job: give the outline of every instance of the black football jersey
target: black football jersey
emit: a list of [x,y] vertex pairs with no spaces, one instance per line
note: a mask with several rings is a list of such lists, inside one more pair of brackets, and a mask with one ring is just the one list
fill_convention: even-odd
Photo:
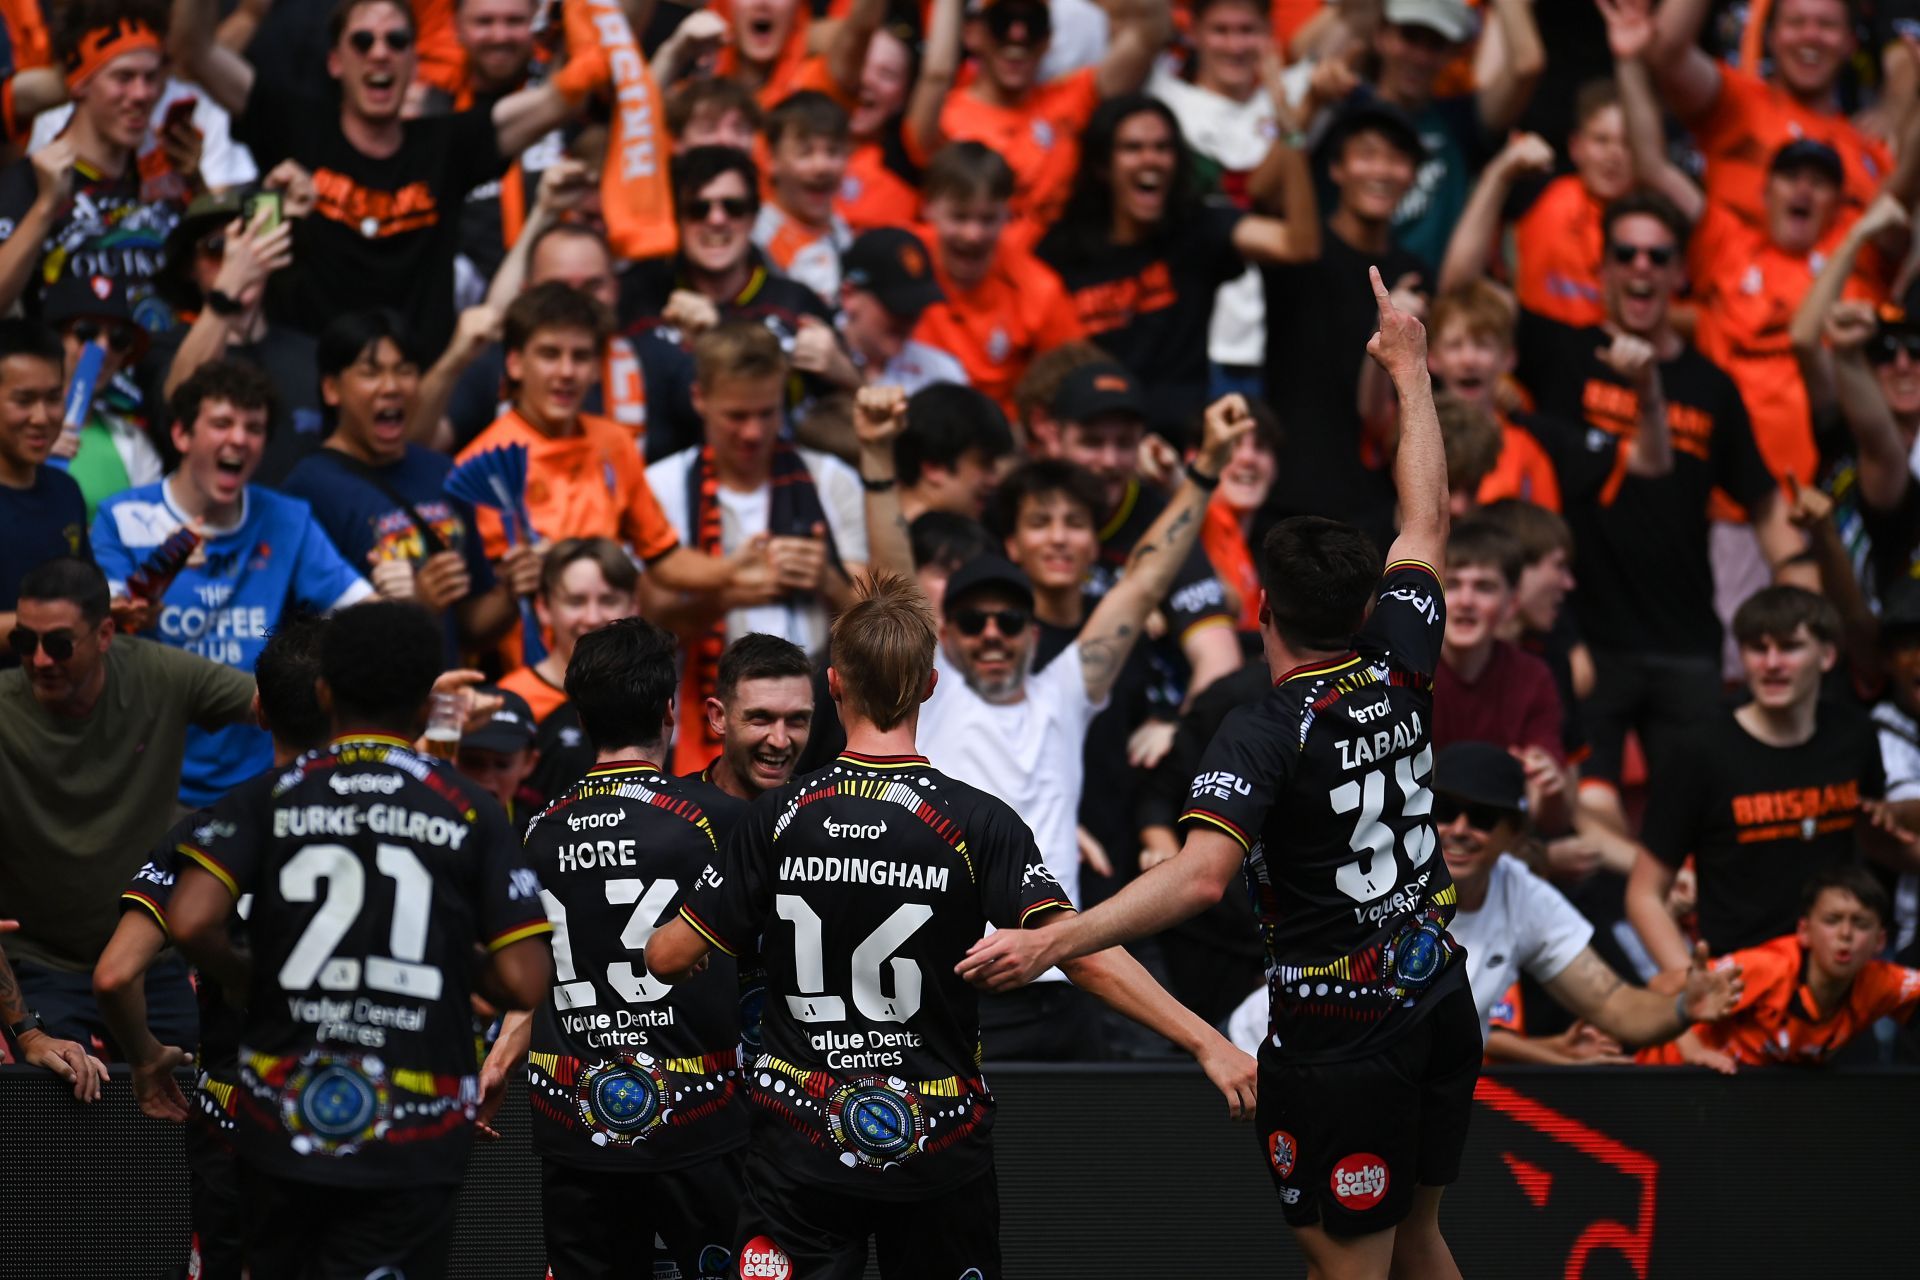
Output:
[[767,977],[762,1051],[748,1070],[756,1137],[797,1178],[878,1198],[919,1199],[973,1177],[988,1167],[994,1102],[979,1071],[978,993],[953,970],[989,925],[1014,929],[1052,910],[1072,910],[1025,825],[1005,802],[945,776],[919,756],[878,758],[843,753],[833,764],[752,801],[717,865],[708,868],[680,913],[721,951],[737,955],[759,941]]
[[1262,700],[1232,711],[1204,755],[1182,820],[1224,830],[1247,850],[1246,870],[1266,948],[1271,1024],[1262,1053],[1277,1052],[1291,1061],[1335,1060],[1373,1052],[1405,1030],[1435,996],[1464,980],[1464,954],[1447,932],[1457,901],[1431,816],[1433,676],[1444,632],[1444,598],[1433,569],[1416,561],[1388,565],[1376,606],[1347,656],[1285,674]]
[[470,1003],[476,946],[491,951],[550,931],[538,885],[497,801],[473,783],[397,738],[356,734],[235,790],[180,849],[239,896],[251,893],[252,980],[239,1049],[238,1148],[247,1162],[290,1179],[339,1185],[388,1186],[458,1182],[466,1166],[479,1090]]
[[535,1147],[545,1156],[568,1164],[654,1171],[680,1167],[742,1147],[747,1139],[747,1114],[739,1083],[740,997],[733,961],[719,956],[705,971],[671,987],[647,974],[643,949],[660,923],[673,917],[702,871],[715,862],[745,803],[708,785],[667,775],[650,763],[636,760],[596,766],[531,822],[525,852],[543,887],[542,894],[554,931],[555,980],[550,997],[534,1014],[528,1072]]
[[[203,1157],[228,1155],[232,1150],[240,1016],[227,1001],[218,983],[202,980],[196,987],[200,1037],[195,1053],[196,1090],[189,1102],[189,1115],[185,1130],[185,1146],[190,1166],[196,1166]],[[150,917],[171,937],[166,915],[177,879],[183,843],[212,838],[213,811],[204,808],[184,817],[171,828],[121,894],[121,911],[138,911]],[[237,938],[242,935],[250,901],[242,899],[229,926]]]

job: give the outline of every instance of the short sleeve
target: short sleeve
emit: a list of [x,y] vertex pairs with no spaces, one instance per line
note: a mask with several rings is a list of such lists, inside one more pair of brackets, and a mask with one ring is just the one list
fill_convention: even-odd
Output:
[[1711,106],[1702,116],[1687,123],[1697,146],[1710,163],[1714,154],[1747,130],[1753,120],[1766,117],[1765,85],[1757,78],[1722,61],[1716,63],[1720,81],[1720,90]]
[[325,613],[354,604],[373,595],[373,589],[366,579],[346,562],[305,505],[301,504],[298,515],[301,535],[292,592],[298,604],[314,612]]
[[766,793],[749,805],[723,848],[718,865],[708,863],[679,910],[680,917],[716,948],[736,958],[755,949],[771,904],[772,884],[769,872],[774,852],[773,827],[780,793]]
[[1232,624],[1236,619],[1227,606],[1225,589],[1201,545],[1196,542],[1181,567],[1165,602],[1173,634],[1182,639],[1200,626],[1211,623]]
[[273,780],[269,774],[241,786],[216,803],[207,819],[179,840],[174,851],[181,858],[198,866],[215,876],[237,900],[253,890],[269,827],[267,814]]
[[680,546],[680,539],[662,511],[636,455],[631,455],[628,460],[631,488],[622,518],[622,532],[642,562],[651,564]]
[[203,728],[215,728],[252,721],[255,687],[252,675],[180,650],[154,644],[169,669],[163,674],[167,682],[187,695],[186,717],[191,723]]
[[477,816],[473,838],[478,841],[474,856],[477,873],[475,917],[479,923],[480,940],[489,952],[498,951],[514,943],[551,932],[537,873],[527,864],[520,841],[516,837],[503,811],[493,803],[476,805]]
[[1024,928],[1048,912],[1074,909],[1065,891],[1046,864],[1029,827],[1004,803],[988,802],[976,811],[966,834],[967,845],[978,869],[984,915],[997,928]]
[[1188,800],[1180,820],[1183,826],[1197,823],[1223,831],[1250,851],[1265,823],[1271,804],[1289,779],[1293,753],[1263,704],[1239,708],[1230,714],[1201,758],[1200,768],[1190,784]]
[[310,164],[315,157],[299,155],[294,135],[294,122],[337,116],[337,112],[328,113],[322,104],[304,99],[286,90],[274,77],[255,75],[242,109],[230,116],[231,136],[246,146],[257,166],[265,172],[289,157]]
[[1857,753],[1859,761],[1859,780],[1860,794],[1867,799],[1887,799],[1888,781],[1878,741],[1879,735],[1874,731],[1871,722],[1862,722],[1858,736]]
[[1523,896],[1513,917],[1526,929],[1526,949],[1521,962],[1525,971],[1538,982],[1547,983],[1560,976],[1590,944],[1594,930],[1592,924],[1575,909],[1560,892],[1524,866],[1516,866],[1516,886]]
[[1920,1008],[1920,970],[1882,961],[1872,962],[1857,981],[1867,985],[1868,1006],[1867,1016],[1871,1018],[1890,1017],[1905,1022],[1910,1021],[1916,1008]]
[[1712,462],[1716,483],[1740,505],[1751,510],[1779,488],[1758,450],[1745,402],[1731,380],[1726,378],[1724,395],[1714,423],[1712,442]]
[[1431,676],[1436,670],[1445,629],[1445,605],[1439,577],[1435,568],[1419,561],[1403,560],[1387,565],[1375,607],[1361,631],[1362,643],[1383,650],[1402,667],[1418,674]]
[[1650,770],[1651,784],[1641,837],[1649,853],[1676,870],[1695,849],[1704,817],[1702,809],[1709,791],[1701,758],[1703,753],[1697,739],[1676,743],[1658,763],[1658,770]]
[[501,154],[497,130],[489,108],[477,108],[455,114],[446,119],[449,168],[452,187],[461,197],[474,188],[499,177],[508,166],[511,158]]
[[806,459],[816,478],[816,486],[840,560],[866,564],[871,556],[864,512],[864,494],[856,471],[835,456],[814,454]]
[[133,555],[121,538],[115,517],[116,505],[109,503],[102,506],[95,516],[90,535],[95,561],[108,581],[110,592],[117,597],[128,593],[127,581],[138,566]]
[[120,895],[119,908],[122,914],[131,911],[150,917],[163,931],[168,931],[167,912],[177,879],[178,858],[171,840],[157,849],[134,875]]
[[1898,729],[1882,723],[1878,725],[1877,735],[1885,792],[1884,798],[1892,803],[1920,798],[1920,743]]
[[1597,501],[1619,474],[1623,462],[1619,438],[1599,428],[1581,426],[1547,414],[1515,414],[1513,420],[1538,443],[1552,465],[1560,490],[1563,510],[1574,510]]

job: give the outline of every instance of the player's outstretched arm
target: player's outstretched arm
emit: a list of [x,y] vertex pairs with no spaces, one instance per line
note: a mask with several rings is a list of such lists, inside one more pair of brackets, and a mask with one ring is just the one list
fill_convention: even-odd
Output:
[[1136,939],[1156,934],[1218,903],[1241,866],[1245,850],[1224,832],[1197,828],[1190,833],[1179,854],[1143,873],[1113,898],[1085,913],[1077,913],[1041,928],[999,930],[974,945],[955,970],[965,980],[988,990],[1005,991],[1027,984],[1045,970]]
[[659,981],[671,985],[679,983],[698,971],[711,951],[711,944],[681,916],[675,916],[654,933],[647,944],[645,957],[648,974]]
[[134,1067],[135,1098],[143,1113],[155,1119],[182,1124],[188,1117],[187,1103],[173,1072],[192,1060],[182,1048],[162,1044],[149,1030],[144,985],[147,970],[167,944],[167,935],[156,920],[143,911],[124,911],[95,968],[91,985],[108,1030]]
[[1433,567],[1442,563],[1449,527],[1449,500],[1445,456],[1428,368],[1425,325],[1395,306],[1377,267],[1368,268],[1378,310],[1378,330],[1368,342],[1367,352],[1392,379],[1400,404],[1400,437],[1393,468],[1400,513],[1400,531],[1389,553],[1389,563],[1411,558]]
[[1162,1036],[1193,1056],[1211,1081],[1226,1097],[1232,1119],[1252,1119],[1256,1101],[1257,1065],[1254,1059],[1231,1044],[1214,1028],[1175,999],[1123,948],[1114,947],[1066,962],[1063,969],[1074,984],[1123,1015]]
[[1624,983],[1590,946],[1581,952],[1563,973],[1544,985],[1555,1000],[1600,1030],[1626,1045],[1643,1046],[1673,1039],[1694,1023],[1715,1021],[1736,1008],[1744,986],[1738,964],[1708,969],[1705,943],[1696,946],[1683,991],[1675,998]]

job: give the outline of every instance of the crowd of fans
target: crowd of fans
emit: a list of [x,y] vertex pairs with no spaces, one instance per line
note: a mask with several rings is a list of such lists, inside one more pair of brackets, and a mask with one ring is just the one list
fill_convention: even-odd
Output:
[[[264,645],[303,616],[407,599],[434,613],[468,725],[456,761],[521,824],[593,763],[563,685],[576,642],[613,619],[644,614],[680,640],[671,766],[746,799],[830,760],[842,741],[825,680],[829,626],[871,567],[915,575],[941,619],[940,690],[919,731],[933,765],[1012,804],[1066,892],[1084,906],[1171,855],[1199,756],[1224,715],[1267,688],[1258,569],[1264,532],[1286,515],[1329,514],[1392,538],[1396,391],[1366,355],[1377,265],[1399,308],[1426,320],[1452,493],[1433,806],[1492,1060],[1754,1064],[1894,1056],[1904,1045],[1869,1029],[1920,1004],[1920,950],[1920,297],[1908,215],[1920,193],[1920,6],[1909,0],[1580,0],[984,0],[722,0],[703,10],[650,0],[0,1],[7,163],[0,181],[0,636],[0,916],[7,920],[0,997],[11,1052],[96,1092],[100,1058],[171,1067],[196,1034],[188,966],[167,949],[150,964],[139,1033],[114,1011],[132,977],[102,963],[129,882],[172,822],[275,763],[253,676]],[[1148,951],[1173,994],[1249,1046],[1266,1032],[1261,946],[1247,901],[1233,896]],[[984,1002],[988,1057],[1081,1060],[1155,1052],[1061,979]],[[1195,528],[1163,520],[1208,402],[1240,393],[1255,413]],[[1738,1010],[1652,1048],[1697,950],[1746,974]],[[523,449],[524,491],[476,504],[457,480]]]

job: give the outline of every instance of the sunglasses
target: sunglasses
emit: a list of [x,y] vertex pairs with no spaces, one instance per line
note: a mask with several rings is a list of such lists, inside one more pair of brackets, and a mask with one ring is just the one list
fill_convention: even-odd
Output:
[[1030,619],[1028,612],[1020,609],[986,610],[971,608],[964,608],[955,611],[952,616],[955,624],[961,633],[969,637],[977,637],[983,633],[989,621],[994,623],[1003,637],[1012,638],[1019,636],[1025,629]]
[[9,633],[9,646],[13,654],[23,662],[30,661],[38,651],[43,649],[52,662],[64,662],[71,658],[75,650],[75,637],[70,631],[62,630],[40,633],[23,626],[17,626]]
[[1470,827],[1480,831],[1489,831],[1502,822],[1515,817],[1512,811],[1493,805],[1463,802],[1442,792],[1434,792],[1432,814],[1436,826],[1447,826],[1464,814]]
[[83,344],[92,343],[104,333],[109,347],[116,353],[124,354],[133,348],[138,336],[133,326],[124,324],[105,326],[90,319],[78,319],[71,324],[67,331],[74,339]]
[[1673,246],[1646,246],[1619,244],[1614,244],[1609,247],[1609,255],[1614,263],[1621,266],[1632,266],[1642,254],[1656,267],[1665,267],[1674,259],[1676,251]]
[[212,234],[200,241],[197,247],[197,252],[203,256],[215,259],[223,258],[226,245],[225,233],[221,232]]
[[1891,364],[1903,351],[1911,361],[1920,362],[1920,332],[1903,332],[1885,332],[1878,334],[1868,346],[1866,355],[1873,365]]
[[1045,5],[1022,3],[1018,0],[1002,0],[987,7],[984,19],[986,27],[997,43],[1007,43],[1015,27],[1025,25],[1027,45],[1037,44],[1049,38],[1051,33],[1051,12]]
[[396,54],[405,53],[413,44],[413,34],[403,30],[389,30],[381,35],[365,30],[351,32],[347,37],[348,43],[355,51],[364,56],[372,52],[377,42],[383,41],[388,51]]
[[710,219],[714,210],[718,207],[731,220],[738,220],[746,217],[753,211],[751,201],[744,197],[726,197],[716,199],[696,198],[686,201],[682,207],[682,216],[688,220],[705,222]]

